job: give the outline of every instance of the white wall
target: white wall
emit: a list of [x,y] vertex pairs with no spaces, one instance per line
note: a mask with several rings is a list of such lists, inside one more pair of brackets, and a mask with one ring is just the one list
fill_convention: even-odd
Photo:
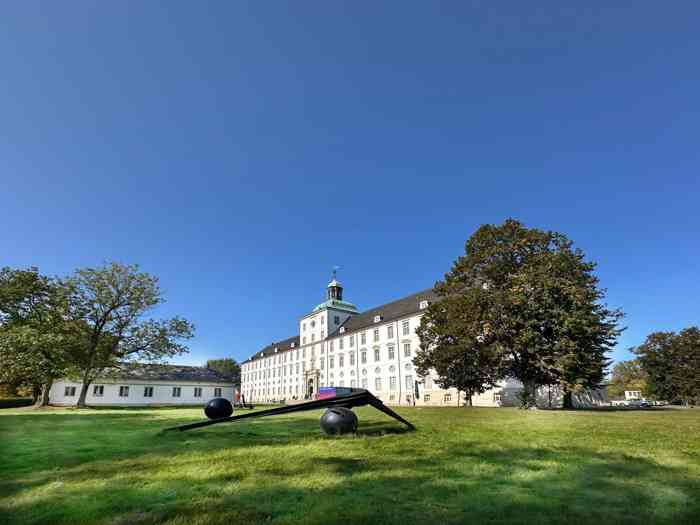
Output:
[[[89,386],[86,403],[90,405],[203,405],[215,396],[215,388],[221,388],[221,396],[232,401],[234,394],[234,385],[188,382],[159,381],[149,382],[144,381],[104,382],[97,381]],[[56,405],[73,405],[77,402],[82,386],[80,382],[64,380],[55,381],[50,392],[50,403]],[[104,392],[102,396],[94,396],[94,385],[104,385]],[[129,397],[119,397],[120,386],[129,386]],[[65,387],[75,387],[75,396],[65,396]],[[144,387],[153,387],[153,397],[144,397]],[[172,397],[173,387],[181,387],[181,397]],[[194,387],[202,387],[202,397],[194,397]]]

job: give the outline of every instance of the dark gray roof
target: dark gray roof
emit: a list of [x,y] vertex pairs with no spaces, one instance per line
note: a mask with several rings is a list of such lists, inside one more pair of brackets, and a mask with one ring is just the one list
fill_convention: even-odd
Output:
[[293,342],[295,347],[298,347],[300,343],[300,336],[294,336],[278,342],[274,342],[257,352],[247,360],[242,363],[246,363],[252,360],[258,359],[263,357],[267,357],[274,354],[276,348],[280,352],[291,349]]
[[[374,325],[374,318],[378,315],[382,317],[381,322],[391,321],[405,317],[420,311],[420,302],[424,300],[432,302],[438,299],[438,297],[431,288],[413,294],[403,298],[369,310],[360,314],[351,316],[342,326],[348,332],[359,330]],[[300,336],[294,336],[279,342],[270,344],[261,350],[257,352],[247,360],[242,363],[243,364],[262,357],[267,357],[275,353],[275,348],[278,348],[280,352],[290,349],[292,341],[298,347],[300,343]],[[332,335],[339,335],[337,331]]]
[[351,332],[375,325],[374,319],[377,315],[381,317],[381,323],[398,319],[411,315],[420,311],[419,303],[422,301],[434,302],[438,297],[431,288],[413,294],[403,298],[384,305],[373,308],[358,315],[352,316],[342,325],[346,332]]
[[100,378],[131,380],[174,381],[182,381],[233,384],[233,382],[225,378],[214,370],[203,367],[178,365],[156,364],[132,363],[125,363],[117,368],[106,369],[100,376]]

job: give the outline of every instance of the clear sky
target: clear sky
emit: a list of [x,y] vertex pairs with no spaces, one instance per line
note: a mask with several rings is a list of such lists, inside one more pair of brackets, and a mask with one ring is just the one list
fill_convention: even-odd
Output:
[[263,345],[296,334],[297,319],[321,300],[333,266],[338,264],[348,299],[364,310],[431,286],[463,251],[464,242],[479,225],[516,217],[527,225],[564,232],[595,262],[610,305],[625,309],[627,329],[613,357],[621,359],[652,330],[675,330],[700,322],[700,3],[687,1],[514,2],[34,2],[4,2],[0,22],[0,266],[36,266],[51,275],[112,260],[134,263],[159,276],[167,301],[157,316],[184,315],[198,327],[191,353],[177,361],[198,364],[211,357],[233,356],[240,361]]

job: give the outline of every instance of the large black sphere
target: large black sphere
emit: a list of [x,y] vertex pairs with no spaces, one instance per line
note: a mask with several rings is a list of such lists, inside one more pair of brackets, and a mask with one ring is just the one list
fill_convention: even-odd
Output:
[[356,432],[358,424],[358,418],[351,409],[340,407],[333,407],[327,409],[320,420],[320,425],[323,431],[329,435],[337,435]]
[[216,419],[228,417],[233,413],[233,407],[230,401],[224,398],[212,398],[206,405],[204,410],[206,415],[209,419]]

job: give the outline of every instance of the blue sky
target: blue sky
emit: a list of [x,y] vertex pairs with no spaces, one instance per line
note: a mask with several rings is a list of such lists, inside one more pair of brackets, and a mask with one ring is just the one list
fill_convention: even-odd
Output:
[[625,309],[627,329],[613,357],[621,359],[652,330],[673,330],[699,323],[700,270],[700,41],[697,30],[700,7],[696,2],[266,2],[22,2],[4,4],[0,24],[0,237],[3,266],[39,266],[44,273],[58,274],[112,260],[134,263],[159,276],[167,302],[155,314],[186,316],[198,326],[191,353],[177,361],[198,364],[210,357],[232,356],[241,360],[261,346],[294,334],[298,318],[321,300],[333,265],[338,265],[348,299],[365,309],[431,286],[463,251],[464,240],[480,225],[515,217],[530,226],[566,232],[595,262],[610,305]]

